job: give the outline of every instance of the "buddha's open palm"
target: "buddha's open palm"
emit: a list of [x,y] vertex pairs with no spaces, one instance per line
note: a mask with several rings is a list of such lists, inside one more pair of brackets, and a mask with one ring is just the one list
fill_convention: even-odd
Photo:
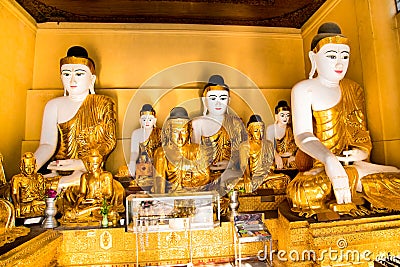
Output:
[[69,171],[73,170],[77,170],[86,171],[86,169],[81,159],[67,159],[65,160],[59,160],[51,162],[48,166],[48,169],[51,170]]

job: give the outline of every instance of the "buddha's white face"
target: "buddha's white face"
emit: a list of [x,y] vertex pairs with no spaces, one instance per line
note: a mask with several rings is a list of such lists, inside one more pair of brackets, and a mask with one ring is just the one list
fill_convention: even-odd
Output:
[[216,115],[216,116],[225,114],[228,106],[229,100],[229,92],[225,90],[212,90],[208,92],[207,92],[206,96],[204,100],[204,103],[207,109],[211,115]]
[[279,124],[287,124],[289,122],[290,118],[290,111],[280,111],[279,113],[275,115],[276,119],[276,120],[278,123]]
[[146,129],[150,129],[154,127],[156,123],[157,120],[154,115],[145,114],[140,117],[140,124],[142,128]]
[[345,44],[334,44],[330,43],[323,46],[314,56],[318,75],[325,79],[329,81],[335,82],[339,81],[344,78],[348,68],[350,51],[350,47]]
[[89,89],[94,87],[96,76],[91,73],[90,69],[86,65],[80,64],[65,64],[61,66],[61,78],[64,88],[70,96],[77,96],[87,94],[89,93]]

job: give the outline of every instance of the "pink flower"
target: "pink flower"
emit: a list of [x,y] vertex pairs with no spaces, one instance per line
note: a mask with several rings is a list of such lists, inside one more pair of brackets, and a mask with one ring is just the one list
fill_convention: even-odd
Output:
[[57,194],[57,191],[52,189],[48,189],[46,192],[46,196],[49,198],[56,198]]

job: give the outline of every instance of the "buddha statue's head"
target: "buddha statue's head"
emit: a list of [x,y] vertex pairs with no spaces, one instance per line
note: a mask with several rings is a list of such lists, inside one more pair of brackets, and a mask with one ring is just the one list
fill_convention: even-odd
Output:
[[319,77],[331,82],[337,82],[344,78],[345,74],[346,74],[349,62],[350,49],[348,40],[349,39],[342,35],[340,27],[337,24],[330,22],[322,24],[319,28],[318,33],[313,39],[311,45],[311,51],[309,52],[309,56],[311,63],[311,71],[309,75],[310,79],[314,77],[315,72],[317,72]]
[[190,141],[190,129],[191,131],[190,123],[190,119],[187,112],[185,108],[181,107],[174,107],[170,112],[169,116],[164,127],[163,135],[164,135],[163,139],[167,141],[170,145],[171,143],[179,147],[182,147]]
[[101,169],[103,158],[102,156],[97,149],[91,149],[88,154],[87,154],[83,160],[83,161],[88,172],[95,172],[100,169]]
[[24,153],[21,159],[20,169],[23,175],[29,176],[35,173],[36,167],[36,160],[33,153],[31,152],[27,152],[25,153]]
[[69,95],[73,97],[76,96],[87,95],[90,91],[90,93],[94,94],[94,86],[96,78],[95,71],[95,66],[94,62],[88,55],[86,49],[80,46],[74,46],[69,48],[66,57],[60,59],[60,65],[61,79],[63,84],[65,96],[67,91]]
[[156,117],[156,113],[152,106],[149,104],[144,104],[141,109],[140,112],[140,122],[141,128],[148,129],[150,129],[156,126],[156,121],[157,121]]
[[229,87],[225,83],[223,77],[219,75],[212,75],[209,79],[207,84],[205,86],[203,91],[202,98],[204,109],[204,115],[206,115],[207,111],[212,115],[216,115],[216,116],[225,114],[227,110],[229,102],[230,96]]
[[251,115],[249,120],[247,124],[247,128],[250,140],[262,140],[264,136],[265,130],[265,125],[260,115],[254,114],[255,115]]
[[283,100],[280,100],[275,108],[275,121],[277,124],[284,125],[288,124],[290,120],[290,108],[287,102]]

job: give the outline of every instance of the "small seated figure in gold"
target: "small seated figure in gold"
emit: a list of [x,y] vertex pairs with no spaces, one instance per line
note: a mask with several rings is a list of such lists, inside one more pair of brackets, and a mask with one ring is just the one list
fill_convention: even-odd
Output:
[[275,160],[274,168],[279,170],[280,169],[296,169],[295,157],[297,149],[297,145],[295,143],[292,127],[290,121],[290,108],[287,102],[283,100],[280,100],[275,108],[275,122],[267,127],[267,139],[274,143],[275,152],[274,156]]
[[240,159],[241,167],[244,171],[243,181],[245,192],[249,193],[253,192],[259,188],[266,188],[278,190],[284,190],[290,178],[286,175],[282,174],[275,174],[270,170],[274,159],[274,154],[272,142],[265,138],[265,125],[262,119],[259,115],[255,114],[250,117],[250,118],[247,124],[247,129],[249,138],[249,142],[243,142],[240,147]]
[[63,215],[60,223],[86,222],[97,221],[102,218],[100,211],[104,198],[107,202],[107,204],[111,205],[111,211],[115,213],[123,212],[125,209],[123,203],[125,192],[123,186],[116,180],[115,180],[110,172],[102,170],[103,158],[96,149],[92,149],[89,154],[84,158],[84,162],[87,169],[87,173],[82,174],[79,186],[71,186],[67,188],[63,196],[59,201],[58,206],[61,206]]
[[244,171],[243,181],[245,192],[250,193],[256,190],[263,182],[265,177],[267,177],[272,163],[273,151],[272,144],[264,137],[265,133],[265,127],[264,123],[259,115],[252,115],[249,120],[247,126],[249,141],[247,142],[243,142],[240,146],[240,161],[241,167]]
[[162,136],[163,146],[156,150],[154,158],[154,164],[156,171],[156,181],[154,189],[156,193],[187,191],[198,191],[206,188],[210,181],[209,161],[206,154],[198,144],[191,143],[190,139],[191,127],[190,120],[187,111],[181,107],[174,107],[171,111],[169,116],[163,128]]
[[36,172],[36,160],[33,153],[29,152],[25,152],[21,160],[20,167],[21,173],[13,176],[11,180],[11,193],[13,202],[15,207],[16,217],[19,218],[25,218],[39,216],[43,216],[45,205],[44,196],[46,187],[43,175]]

